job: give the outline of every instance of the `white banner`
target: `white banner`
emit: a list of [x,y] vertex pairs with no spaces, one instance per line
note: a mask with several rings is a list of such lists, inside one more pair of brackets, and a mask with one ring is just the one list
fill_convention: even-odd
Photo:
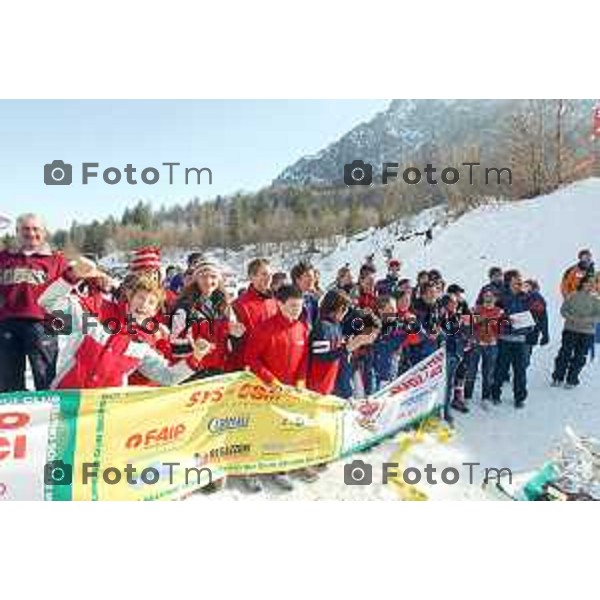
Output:
[[363,446],[367,446],[406,427],[415,421],[443,406],[445,398],[446,380],[446,366],[445,349],[441,348],[375,394],[354,404],[354,410],[345,415],[343,453],[349,453]]

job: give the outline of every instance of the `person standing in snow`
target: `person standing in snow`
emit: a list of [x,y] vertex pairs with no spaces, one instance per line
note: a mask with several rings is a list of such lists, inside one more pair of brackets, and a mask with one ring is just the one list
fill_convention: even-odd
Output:
[[494,266],[489,269],[488,274],[489,281],[481,289],[477,297],[476,302],[477,305],[483,305],[483,296],[484,292],[491,290],[498,299],[500,297],[504,287],[503,272],[501,267]]
[[580,384],[579,375],[585,364],[590,345],[594,344],[594,337],[596,325],[600,320],[600,298],[594,295],[595,282],[593,277],[587,276],[582,278],[579,282],[577,291],[567,296],[561,307],[561,314],[565,319],[560,350],[555,360],[555,366],[552,378],[552,386],[562,385],[566,378],[566,388],[572,388]]
[[469,354],[464,392],[465,400],[470,401],[473,395],[478,369],[481,361],[482,392],[481,400],[484,407],[490,399],[498,349],[497,343],[499,324],[504,315],[503,311],[496,305],[497,297],[492,288],[483,291],[481,304],[476,305],[472,312],[473,324],[473,346]]
[[[327,292],[321,301],[319,317],[310,335],[310,352],[307,387],[322,394],[335,394],[344,397],[351,397],[351,381],[346,382],[338,387],[338,381],[346,365],[350,360],[352,352],[362,346],[372,342],[373,338],[366,335],[344,336],[341,324],[352,305],[350,297],[341,290],[334,289]],[[350,388],[350,395],[344,392]]]
[[578,262],[574,265],[568,268],[563,275],[561,283],[561,292],[564,299],[570,294],[578,290],[579,281],[586,276],[594,276],[594,265],[591,250],[585,249],[578,252]]
[[[260,326],[255,328],[249,337],[246,350],[246,361],[251,371],[275,392],[283,385],[305,388],[308,371],[309,347],[309,326],[301,319],[305,306],[303,292],[293,285],[283,285],[276,294],[279,309],[277,314],[263,322]],[[288,476],[282,472],[264,476],[278,488],[288,491],[293,489],[293,484]],[[303,481],[309,483],[318,480],[318,475],[313,469],[303,468],[292,472]]]
[[533,279],[527,279],[524,284],[525,290],[529,295],[530,301],[530,310],[535,322],[535,326],[532,332],[526,336],[527,352],[527,366],[531,365],[530,364],[533,347],[537,345],[544,346],[549,343],[548,319],[546,302],[541,293],[538,281]]
[[[408,335],[399,318],[399,309],[395,299],[388,296],[381,296],[377,298],[376,313],[382,324],[381,329],[373,344],[374,368],[376,379],[376,389],[380,389],[396,378],[399,372],[402,348],[406,341]],[[409,301],[404,300],[404,307],[408,307]]]
[[358,296],[356,299],[357,306],[361,308],[374,310],[375,308],[377,296],[375,292],[375,279],[372,273],[368,273],[360,278],[358,286]]
[[432,242],[433,238],[433,228],[431,227],[424,232],[425,239],[424,240],[424,245],[426,246]]
[[17,248],[0,251],[0,392],[26,390],[25,372],[27,358],[30,363],[36,390],[47,390],[55,377],[58,348],[57,338],[47,331],[46,310],[39,303],[39,297],[51,283],[57,280],[67,271],[68,265],[62,253],[52,251],[47,242],[47,230],[41,218],[33,214],[24,214],[17,219]]
[[526,337],[535,329],[535,321],[530,311],[530,296],[523,291],[523,280],[519,271],[513,269],[506,272],[504,276],[505,286],[498,300],[498,305],[509,319],[510,325],[502,321],[498,339],[498,355],[494,381],[491,391],[492,403],[501,404],[502,384],[508,380],[509,370],[513,369],[513,387],[515,408],[523,408],[527,397],[527,350]]
[[275,294],[281,286],[288,284],[288,275],[286,272],[278,271],[273,274],[271,280],[271,284],[270,288],[272,293]]
[[222,287],[222,271],[218,265],[209,261],[205,261],[198,264],[177,302],[172,316],[171,338],[175,348],[184,349],[188,344],[189,336],[195,341],[202,339],[211,343],[211,351],[204,356],[201,363],[193,365],[198,370],[193,379],[210,377],[232,370],[236,364],[234,349],[234,341],[242,337],[246,331],[244,325],[231,319],[227,296]]
[[375,287],[375,291],[378,296],[391,296],[397,299],[398,295],[398,283],[400,276],[400,272],[402,264],[400,260],[396,259],[390,259],[388,263],[388,272],[385,278],[377,282]]
[[421,270],[417,275],[416,284],[413,290],[413,298],[418,299],[421,294],[422,288],[425,284],[429,282],[429,272],[426,270]]
[[245,345],[250,334],[265,321],[278,313],[277,303],[271,290],[272,280],[272,273],[269,261],[264,258],[256,258],[249,263],[247,271],[250,284],[246,290],[233,302],[232,307],[237,319],[245,328],[245,332],[236,345],[235,352],[243,365],[244,359]]
[[358,297],[358,288],[354,281],[351,269],[349,265],[345,265],[338,270],[335,282],[332,288],[344,292],[353,300]]
[[438,291],[436,284],[430,282],[425,284],[421,288],[421,293],[420,297],[414,300],[410,312],[415,315],[416,320],[415,324],[418,328],[419,338],[418,343],[413,343],[408,347],[407,357],[411,365],[415,365],[420,361],[426,358],[437,350],[440,331],[440,305]]
[[302,292],[304,305],[301,317],[302,322],[306,323],[310,331],[316,321],[318,314],[318,298],[315,289],[316,279],[314,267],[309,262],[301,261],[292,268],[290,274],[293,285]]
[[469,335],[467,329],[463,326],[464,318],[470,315],[469,307],[462,297],[464,289],[457,284],[448,285],[447,292],[440,301],[440,319],[441,327],[440,338],[446,349],[447,386],[444,410],[444,418],[451,424],[453,420],[450,414],[450,407],[462,413],[470,411],[464,401],[464,379],[466,374],[465,359],[469,341]]

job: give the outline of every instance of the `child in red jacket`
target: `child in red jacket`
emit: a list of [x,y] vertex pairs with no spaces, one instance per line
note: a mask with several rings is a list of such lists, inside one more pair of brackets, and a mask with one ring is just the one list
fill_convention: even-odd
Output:
[[473,322],[473,335],[471,339],[472,347],[469,353],[464,391],[465,401],[472,398],[479,365],[481,360],[482,384],[482,402],[485,407],[490,397],[498,351],[497,344],[499,329],[501,321],[506,318],[503,310],[496,305],[498,297],[492,287],[482,289],[481,297],[481,303],[474,308],[472,316]]
[[[171,366],[168,360],[140,337],[139,333],[151,327],[159,303],[160,291],[158,283],[148,289],[144,284],[129,288],[125,305],[126,321],[116,318],[100,322],[97,316],[85,312],[80,300],[73,292],[75,285],[66,279],[59,279],[48,287],[39,300],[41,305],[53,318],[47,322],[50,327],[59,319],[62,323],[60,333],[63,337],[58,359],[57,372],[52,389],[75,389],[109,387],[118,387],[127,384],[128,377],[137,370],[146,377],[163,385],[174,385],[183,381],[193,374],[192,368],[184,362]],[[101,276],[94,264],[80,260],[73,265],[69,276],[72,281]],[[199,361],[212,347],[204,341],[194,346],[194,358]],[[119,309],[115,307],[115,315]]]
[[[268,319],[253,330],[249,337],[246,348],[246,361],[251,370],[267,385],[276,387],[282,384],[298,387],[305,387],[307,374],[309,329],[306,323],[300,320],[304,305],[303,293],[293,285],[282,285],[276,293],[279,309],[278,314]],[[294,488],[289,477],[281,472],[266,477],[269,481],[279,488],[288,491]],[[312,469],[304,468],[295,470],[290,473],[308,484],[318,479],[318,473]]]
[[305,387],[308,363],[308,326],[300,320],[303,308],[303,295],[299,289],[291,285],[284,285],[277,292],[276,297],[279,307],[279,313],[265,321],[253,331],[248,340],[246,351],[246,361],[250,369],[264,382],[270,385],[284,384],[297,387]]

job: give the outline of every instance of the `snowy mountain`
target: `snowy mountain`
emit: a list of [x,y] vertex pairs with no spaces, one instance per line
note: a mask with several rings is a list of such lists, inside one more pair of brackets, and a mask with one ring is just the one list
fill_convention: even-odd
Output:
[[[361,124],[313,156],[305,156],[284,170],[275,180],[274,184],[320,184],[341,183],[343,175],[343,165],[359,159],[377,166],[389,161],[406,164],[422,154],[434,161],[438,148],[477,146],[493,151],[496,142],[509,129],[512,116],[515,112],[526,108],[526,100],[436,100],[393,100],[386,111],[378,113],[369,121]],[[593,102],[589,100],[572,101],[573,124],[589,128]]]

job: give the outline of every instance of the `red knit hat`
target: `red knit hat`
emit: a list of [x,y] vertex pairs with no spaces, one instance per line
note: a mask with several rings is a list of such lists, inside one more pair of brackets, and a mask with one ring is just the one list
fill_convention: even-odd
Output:
[[156,247],[151,247],[149,246],[136,249],[133,254],[129,264],[129,270],[134,273],[139,272],[160,270],[161,263],[160,248]]

